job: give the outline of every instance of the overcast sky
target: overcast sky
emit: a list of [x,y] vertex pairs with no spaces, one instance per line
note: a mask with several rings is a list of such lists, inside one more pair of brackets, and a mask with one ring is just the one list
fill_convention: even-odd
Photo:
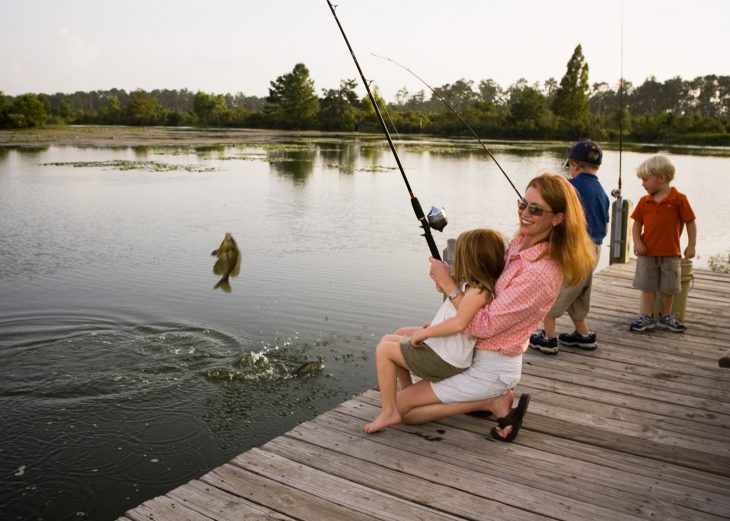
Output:
[[[297,62],[307,65],[319,95],[322,88],[336,88],[343,78],[360,78],[325,0],[1,0],[0,5],[0,90],[9,95],[83,91],[111,89],[170,89],[267,96],[270,81],[292,70]],[[624,76],[636,86],[653,74],[660,82],[678,75],[687,80],[706,74],[730,75],[730,0],[610,0],[594,2],[565,0],[336,0],[338,15],[364,71],[388,101],[393,101],[397,90],[404,86],[412,94],[424,88],[412,75],[371,53],[387,56],[407,66],[434,87],[464,79],[478,81],[491,78],[505,89],[523,77],[531,83],[562,77],[574,48],[580,43],[590,71],[589,83],[606,82],[615,88],[621,73],[622,40]]]

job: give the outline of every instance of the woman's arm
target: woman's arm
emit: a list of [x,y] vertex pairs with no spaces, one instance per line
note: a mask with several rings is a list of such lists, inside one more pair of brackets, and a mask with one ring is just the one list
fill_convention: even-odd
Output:
[[474,288],[469,288],[461,298],[462,300],[461,305],[457,310],[457,315],[438,324],[426,327],[413,333],[411,337],[411,341],[413,345],[418,345],[425,339],[431,337],[441,337],[463,332],[479,310],[487,304],[487,293]]

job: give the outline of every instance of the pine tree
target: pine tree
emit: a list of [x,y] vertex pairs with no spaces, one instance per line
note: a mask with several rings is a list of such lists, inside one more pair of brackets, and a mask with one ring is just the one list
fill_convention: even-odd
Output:
[[588,73],[588,66],[584,58],[580,43],[575,49],[567,65],[567,70],[556,91],[551,108],[554,114],[564,120],[564,124],[573,129],[581,129],[585,127],[588,121],[589,112],[588,97],[589,92]]

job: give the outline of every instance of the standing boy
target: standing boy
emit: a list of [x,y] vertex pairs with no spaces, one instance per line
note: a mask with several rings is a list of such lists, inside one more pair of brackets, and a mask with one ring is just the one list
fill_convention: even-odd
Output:
[[[642,314],[631,323],[630,331],[638,332],[653,329],[657,326],[678,333],[684,332],[687,328],[670,314],[675,294],[681,292],[681,258],[680,239],[684,225],[687,229],[688,244],[684,252],[685,259],[690,259],[695,256],[696,232],[695,216],[686,197],[669,185],[675,176],[675,165],[666,155],[656,154],[637,167],[637,175],[642,181],[642,185],[648,194],[641,198],[631,216],[634,220],[632,235],[637,262],[633,286],[641,291],[641,302]],[[653,310],[657,291],[661,299],[661,314],[658,323],[653,320]]]
[[[529,346],[547,354],[556,354],[558,350],[558,340],[563,344],[589,350],[597,348],[596,334],[589,329],[586,319],[589,311],[592,280],[592,273],[582,283],[569,287],[565,281],[556,301],[543,321],[543,329],[531,336]],[[571,177],[570,182],[578,192],[583,205],[588,225],[588,232],[594,244],[595,252],[594,270],[598,262],[602,242],[606,234],[609,217],[609,200],[596,175],[602,162],[602,151],[598,144],[590,140],[584,140],[575,144],[570,151],[566,163]],[[574,331],[568,334],[564,333],[556,337],[556,319],[567,311],[574,325]]]

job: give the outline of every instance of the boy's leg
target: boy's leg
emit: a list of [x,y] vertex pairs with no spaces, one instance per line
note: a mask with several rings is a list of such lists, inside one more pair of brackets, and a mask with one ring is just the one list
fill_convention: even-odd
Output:
[[672,311],[673,302],[675,294],[670,294],[660,293],[661,313],[662,317],[670,315]]
[[[401,417],[396,406],[396,399],[398,370],[408,367],[400,348],[399,337],[392,335],[385,335],[376,348],[376,363],[378,382],[381,395],[381,412],[374,421],[364,426],[363,430],[368,433],[373,433],[389,425],[400,423]],[[393,342],[392,338],[399,339]]]
[[650,317],[653,315],[653,311],[656,294],[655,292],[647,291],[642,291],[641,295],[642,313]]
[[556,318],[548,316],[545,316],[543,323],[543,328],[546,336],[551,337],[556,337]]

